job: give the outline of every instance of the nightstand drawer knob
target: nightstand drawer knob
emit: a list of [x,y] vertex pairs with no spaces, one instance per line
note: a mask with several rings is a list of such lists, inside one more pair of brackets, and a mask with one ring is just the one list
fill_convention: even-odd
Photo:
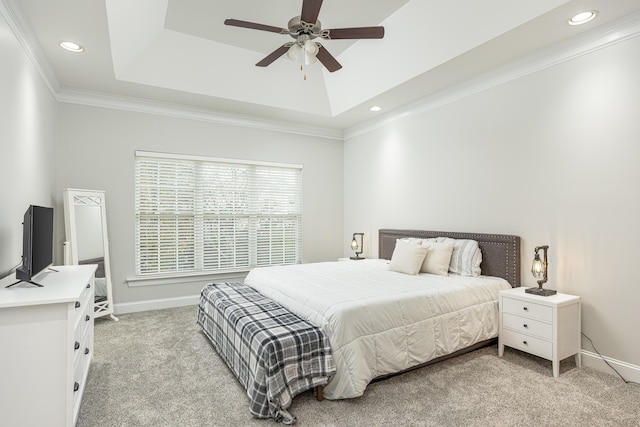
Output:
[[74,384],[73,391],[76,392],[79,390],[80,386],[78,382],[74,382]]
[[77,308],[75,309],[80,308],[81,304],[80,301],[76,301],[75,304],[75,308]]
[[524,312],[525,311],[528,311],[528,307],[524,306],[526,307],[523,307]]
[[524,346],[525,345],[528,345],[528,342],[527,341],[523,341]]
[[91,318],[90,315],[86,315],[85,317],[85,321],[90,321]]
[[80,344],[77,340],[74,345],[74,350],[78,350],[80,348]]
[[89,354],[90,351],[89,348],[85,348],[84,354],[86,355]]
[[528,328],[528,325],[527,324],[523,324],[524,329],[525,328]]

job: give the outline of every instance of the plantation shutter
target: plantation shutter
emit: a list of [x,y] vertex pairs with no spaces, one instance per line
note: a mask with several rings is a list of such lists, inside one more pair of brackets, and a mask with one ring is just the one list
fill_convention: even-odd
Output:
[[189,156],[171,156],[157,153],[137,152],[135,164],[136,230],[136,274],[141,275],[228,270],[246,270],[258,266],[280,265],[300,263],[302,258],[302,170],[301,166],[229,161]]

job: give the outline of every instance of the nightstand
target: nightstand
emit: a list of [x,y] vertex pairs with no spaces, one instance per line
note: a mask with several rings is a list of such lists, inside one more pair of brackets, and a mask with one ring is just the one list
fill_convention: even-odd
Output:
[[552,361],[553,375],[556,379],[559,375],[559,361],[575,354],[575,364],[581,368],[581,312],[580,297],[559,293],[547,297],[524,293],[525,288],[519,287],[499,292],[499,330],[498,353],[499,357],[503,356],[504,346],[508,346]]

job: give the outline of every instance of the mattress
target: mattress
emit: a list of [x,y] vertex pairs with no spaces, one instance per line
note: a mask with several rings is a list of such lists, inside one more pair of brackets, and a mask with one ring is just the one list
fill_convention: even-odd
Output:
[[388,260],[368,260],[333,262],[259,268],[251,271],[245,280],[246,284],[279,303],[302,318],[321,328],[328,337],[338,372],[324,389],[325,398],[341,399],[361,396],[369,382],[377,377],[399,372],[497,336],[498,328],[498,291],[511,288],[507,281],[501,278],[487,276],[471,277],[422,274],[413,276],[387,270]]

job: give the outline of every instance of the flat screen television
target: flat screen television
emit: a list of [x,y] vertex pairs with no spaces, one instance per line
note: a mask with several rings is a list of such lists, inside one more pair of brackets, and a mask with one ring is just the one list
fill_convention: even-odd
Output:
[[31,279],[53,263],[53,208],[30,205],[24,215],[23,226],[23,242],[22,265],[16,271],[16,277],[19,281],[28,282],[42,286]]

